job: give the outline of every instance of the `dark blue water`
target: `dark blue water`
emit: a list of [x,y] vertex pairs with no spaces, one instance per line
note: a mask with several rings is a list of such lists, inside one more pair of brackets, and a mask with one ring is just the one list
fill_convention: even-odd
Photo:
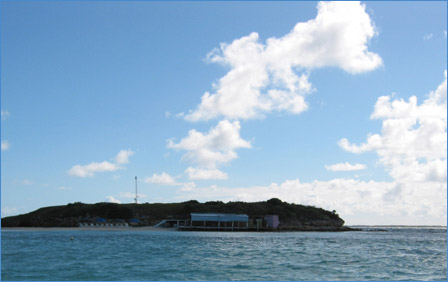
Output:
[[386,232],[354,232],[332,233],[306,232],[277,233],[141,231],[1,231],[1,280],[8,280],[447,280],[447,237],[446,228],[437,229],[399,228],[390,229]]

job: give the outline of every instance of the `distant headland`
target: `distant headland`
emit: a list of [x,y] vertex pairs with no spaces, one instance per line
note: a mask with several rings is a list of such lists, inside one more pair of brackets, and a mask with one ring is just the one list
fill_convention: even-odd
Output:
[[349,231],[356,230],[345,226],[343,221],[335,211],[328,211],[321,208],[284,202],[276,198],[260,202],[231,202],[211,201],[203,203],[194,200],[178,203],[156,203],[126,204],[106,203],[86,204],[79,202],[72,203],[62,206],[43,207],[30,213],[2,218],[1,227],[116,227],[120,226],[139,227],[149,226],[168,227],[176,227],[181,230],[190,230],[277,231]]

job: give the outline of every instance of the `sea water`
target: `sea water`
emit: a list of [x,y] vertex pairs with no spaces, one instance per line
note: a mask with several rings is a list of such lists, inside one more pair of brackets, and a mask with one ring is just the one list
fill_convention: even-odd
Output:
[[447,228],[387,228],[387,232],[362,231],[358,232],[266,232],[262,233],[250,232],[189,232],[167,231],[84,231],[78,230],[56,231],[1,231],[1,280],[184,280],[351,280],[447,280]]

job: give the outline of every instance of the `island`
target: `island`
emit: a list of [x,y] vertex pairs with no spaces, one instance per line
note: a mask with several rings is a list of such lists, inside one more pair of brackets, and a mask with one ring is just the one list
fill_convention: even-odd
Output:
[[[61,206],[44,207],[26,214],[6,217],[1,219],[1,227],[115,227],[119,226],[134,227],[154,226],[161,227],[175,227],[179,230],[202,230],[239,231],[243,230],[248,231],[355,231],[355,229],[344,226],[344,222],[335,211],[329,211],[316,207],[284,202],[276,198],[265,201],[257,202],[249,202],[233,201],[225,203],[221,201],[210,201],[203,203],[194,200],[178,203],[156,203],[122,204],[104,202],[93,204],[88,204],[77,202]],[[210,222],[207,218],[219,218],[212,220],[220,222]],[[199,222],[193,221],[197,218],[201,218]],[[241,222],[240,218],[244,218],[245,222]]]

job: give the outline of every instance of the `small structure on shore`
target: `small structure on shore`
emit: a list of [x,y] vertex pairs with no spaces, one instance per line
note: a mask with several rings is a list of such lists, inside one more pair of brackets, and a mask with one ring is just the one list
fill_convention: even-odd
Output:
[[279,216],[277,215],[258,215],[256,216],[251,216],[249,223],[249,228],[252,229],[259,231],[260,230],[277,230],[279,227]]
[[78,223],[78,227],[102,227],[100,228],[109,227],[107,228],[114,227],[129,227],[129,225],[125,220],[119,219],[110,219],[108,220],[104,218],[88,218],[87,217],[80,219],[80,222]]
[[210,213],[191,213],[190,226],[178,226],[179,230],[234,230],[247,230],[248,228],[249,217],[245,214],[232,214]]
[[265,217],[267,228],[274,229],[278,229],[279,225],[279,220],[278,215],[266,215]]

